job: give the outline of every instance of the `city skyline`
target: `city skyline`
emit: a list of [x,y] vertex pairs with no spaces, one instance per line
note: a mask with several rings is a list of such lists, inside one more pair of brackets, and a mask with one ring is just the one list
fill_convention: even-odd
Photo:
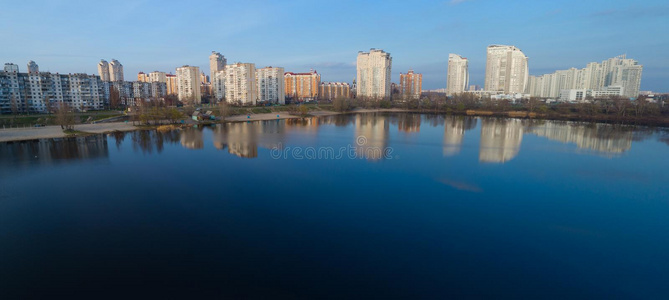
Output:
[[[8,3],[0,14],[5,25],[0,33],[6,45],[0,52],[5,61],[21,65],[30,60],[37,61],[43,70],[52,72],[97,74],[96,64],[102,58],[115,58],[123,63],[128,79],[141,71],[174,72],[177,67],[187,64],[209,70],[207,57],[213,49],[224,55],[230,64],[237,62],[252,62],[259,66],[281,66],[291,72],[305,72],[313,68],[323,75],[322,81],[351,82],[355,75],[356,52],[372,48],[383,49],[393,54],[394,68],[391,78],[398,79],[400,71],[411,69],[424,75],[423,89],[445,88],[448,53],[457,53],[469,59],[470,84],[484,86],[486,47],[493,44],[515,45],[529,57],[529,75],[539,75],[580,66],[624,53],[645,65],[641,89],[669,93],[669,59],[663,51],[669,40],[663,30],[668,24],[669,5],[661,1],[645,1],[639,4],[626,1],[601,1],[549,3],[518,1],[517,6],[482,0],[426,2],[420,3],[404,9],[400,3],[391,2],[377,14],[362,14],[378,4],[373,2],[365,3],[341,2],[333,11],[347,14],[351,25],[323,16],[337,15],[319,11],[317,3],[298,1],[289,4],[256,2],[246,5],[235,3],[199,3],[195,5],[175,2],[129,2],[125,11],[118,11],[119,17],[100,22],[98,12],[106,5],[94,3],[67,3],[47,2],[42,4]],[[236,13],[216,21],[206,28],[222,28],[217,31],[193,30],[203,24],[211,22],[214,5]],[[312,34],[312,38],[288,37],[280,33],[282,26],[286,29],[307,26],[305,34]],[[128,30],[138,21],[162,24],[157,29],[144,31]],[[611,24],[620,18],[642,18],[643,22],[632,22],[611,32]],[[164,17],[180,12],[201,22],[185,22]],[[400,34],[407,31],[403,26],[417,20],[422,22],[413,35]],[[8,25],[22,21],[23,11],[31,11],[33,21],[18,27]],[[506,13],[528,17],[492,23]],[[394,21],[387,20],[388,14],[399,17]],[[275,45],[271,49],[262,45]],[[157,13],[145,14],[155,9]],[[362,28],[356,33],[352,28]],[[188,35],[180,34],[190,29]]]

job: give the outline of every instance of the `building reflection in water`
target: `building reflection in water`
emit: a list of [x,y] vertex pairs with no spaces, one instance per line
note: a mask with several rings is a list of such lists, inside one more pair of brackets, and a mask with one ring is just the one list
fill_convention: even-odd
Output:
[[564,143],[575,143],[579,149],[589,150],[599,154],[603,154],[607,156],[618,155],[630,149],[632,144],[633,136],[633,131],[625,130],[609,124],[581,124],[568,122],[554,121],[529,121],[527,129],[529,133],[552,140]]
[[249,122],[238,122],[219,124],[213,128],[213,144],[217,149],[222,150],[227,148],[229,153],[244,158],[256,158],[258,155],[258,147],[269,149],[280,146],[283,141],[286,123],[282,120],[269,120],[271,121]]
[[87,159],[108,158],[109,154],[107,140],[104,135],[92,135],[92,136],[56,139],[46,139],[15,142],[0,143],[0,164],[19,163],[30,163],[49,164],[82,159]]
[[368,114],[359,114],[355,116],[355,137],[352,145],[356,148],[356,154],[358,158],[364,158],[368,160],[378,160],[383,159],[387,150],[389,123],[388,117],[382,114],[372,113]]
[[421,121],[422,117],[420,114],[413,114],[407,113],[405,114],[401,114],[396,117],[392,119],[397,121],[398,131],[408,133],[415,133],[420,132]]
[[154,151],[160,153],[163,151],[165,144],[174,144],[179,143],[181,135],[181,131],[167,131],[163,132],[152,130],[139,130],[141,131],[125,132],[118,132],[110,133],[109,136],[115,139],[117,148],[118,149],[128,135],[132,143],[133,151],[139,151],[150,154]]
[[465,131],[475,128],[477,123],[477,119],[472,117],[450,116],[446,116],[444,120],[443,154],[444,157],[457,155],[461,150],[461,146],[463,142]]
[[287,127],[286,129],[290,131],[295,131],[303,134],[315,136],[318,132],[319,127],[322,123],[325,124],[326,120],[316,117],[310,117],[306,118],[298,118],[286,119],[285,123]]
[[482,118],[481,133],[479,151],[479,162],[503,163],[512,159],[518,154],[521,144],[524,131],[522,120],[514,119]]
[[184,128],[181,133],[181,137],[180,141],[182,146],[188,149],[200,149],[204,148],[203,133],[204,127],[200,126],[192,126],[194,127]]
[[320,118],[320,124],[325,125],[333,125],[339,127],[344,127],[355,124],[355,118],[350,114],[339,114],[337,115],[325,116]]

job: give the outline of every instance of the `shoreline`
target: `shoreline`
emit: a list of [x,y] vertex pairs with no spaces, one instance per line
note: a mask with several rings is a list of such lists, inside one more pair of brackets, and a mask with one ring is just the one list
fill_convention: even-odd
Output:
[[[327,111],[323,110],[310,112],[306,118],[348,114],[369,113],[409,113],[432,114],[466,116],[477,117],[508,118],[538,120],[565,121],[591,123],[614,124],[665,128],[669,127],[669,120],[655,119],[642,121],[634,120],[618,120],[610,118],[592,116],[587,118],[565,115],[554,116],[544,115],[529,115],[525,112],[493,112],[472,110],[461,112],[454,111],[448,112],[429,110],[425,111],[420,110],[393,108],[365,109],[362,108],[344,112]],[[124,132],[155,129],[161,125],[138,126],[124,122],[104,122],[106,123],[83,124],[75,125],[74,130],[81,133],[73,134],[66,134],[58,125],[41,127],[0,129],[0,142],[13,142],[44,139],[84,136],[91,134],[105,134],[119,131]],[[303,118],[297,115],[292,115],[286,112],[280,113],[265,113],[245,115],[237,115],[229,117],[222,121],[217,121],[209,123],[200,123],[186,122],[186,124],[172,124],[177,126],[203,124],[219,124],[229,122],[242,122],[292,119]]]

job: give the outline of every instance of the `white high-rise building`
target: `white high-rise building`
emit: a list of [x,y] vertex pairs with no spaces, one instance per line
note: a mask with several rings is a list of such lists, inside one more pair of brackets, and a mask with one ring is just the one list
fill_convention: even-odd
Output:
[[469,84],[468,59],[459,55],[455,54],[449,54],[448,66],[447,75],[447,95],[451,95],[465,92]]
[[379,99],[390,98],[391,94],[391,77],[392,59],[389,53],[376,49],[371,49],[370,52],[365,52],[359,51],[357,59],[357,93],[358,97],[365,97]]
[[224,84],[224,73],[219,75],[218,72],[224,72],[227,61],[223,55],[216,51],[212,51],[212,53],[209,57],[210,65],[210,78],[212,93],[219,100],[223,98],[225,89]]
[[227,102],[232,103],[239,103],[243,105],[255,105],[258,99],[257,94],[255,65],[252,63],[235,63],[237,64],[227,65],[224,72],[225,76],[225,97]]
[[280,67],[265,67],[265,68],[256,69],[257,93],[259,101],[272,103],[275,104],[285,104],[285,93],[284,68]]
[[513,94],[525,92],[528,81],[528,59],[522,51],[514,46],[498,45],[490,45],[487,49],[487,56],[485,80],[485,85],[484,90],[492,92],[502,92],[506,94]]
[[637,60],[627,59],[625,55],[621,55],[616,57],[605,60],[600,63],[593,62],[587,64],[585,68],[581,69],[572,68],[567,70],[559,70],[553,73],[539,76],[530,76],[526,92],[532,96],[548,98],[557,98],[562,91],[579,90],[592,91],[587,93],[594,98],[597,95],[608,95],[613,91],[620,92],[622,96],[633,98],[638,97],[643,66],[638,64]]
[[124,81],[124,77],[123,66],[118,60],[114,59],[113,58],[111,62],[109,65],[110,81]]
[[227,61],[223,55],[218,52],[214,51],[211,52],[213,53],[209,56],[210,66],[210,80],[214,81],[213,80],[213,79],[216,73],[224,69],[226,65]]
[[212,87],[213,91],[212,92],[215,97],[218,101],[220,101],[225,98],[225,86],[226,74],[225,70],[221,70],[217,72],[211,77]]
[[109,64],[106,60],[102,59],[98,64],[98,73],[102,81],[111,81],[110,78],[110,73]]
[[199,67],[185,65],[176,69],[177,83],[178,96],[179,100],[185,103],[192,104],[201,104],[200,74]]

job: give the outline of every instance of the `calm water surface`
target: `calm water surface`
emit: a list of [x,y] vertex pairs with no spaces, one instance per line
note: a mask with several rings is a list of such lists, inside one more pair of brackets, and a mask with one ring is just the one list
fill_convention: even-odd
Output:
[[0,143],[0,299],[65,296],[101,297],[246,298],[392,298],[416,299],[471,298],[614,298],[669,299],[669,133],[657,130],[574,123],[406,114],[366,114],[313,119],[229,124],[163,133],[148,131],[70,139]]

